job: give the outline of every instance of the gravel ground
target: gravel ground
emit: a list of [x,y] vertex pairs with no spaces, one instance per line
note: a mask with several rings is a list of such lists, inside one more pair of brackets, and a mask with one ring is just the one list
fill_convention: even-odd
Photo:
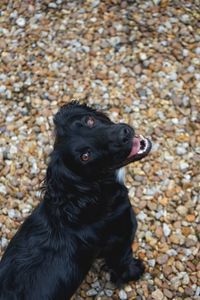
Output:
[[137,214],[139,225],[136,241],[132,247],[136,255],[144,259],[146,266],[146,275],[138,282],[129,284],[119,291],[110,283],[109,276],[101,261],[96,263],[81,286],[74,299],[93,299],[104,300],[108,299],[165,300],[200,299],[200,264],[199,260],[200,216],[200,53],[200,1],[171,1],[167,0],[141,1],[102,1],[98,0],[78,1],[1,0],[0,17],[0,112],[0,162],[0,249],[1,255],[20,224],[38,203],[40,199],[40,188],[45,172],[48,155],[52,148],[53,140],[52,116],[57,110],[59,106],[73,98],[82,99],[106,111],[114,121],[125,121],[134,126],[138,132],[151,136],[154,146],[151,154],[142,161],[130,165],[127,169],[126,183],[130,190],[130,198]]

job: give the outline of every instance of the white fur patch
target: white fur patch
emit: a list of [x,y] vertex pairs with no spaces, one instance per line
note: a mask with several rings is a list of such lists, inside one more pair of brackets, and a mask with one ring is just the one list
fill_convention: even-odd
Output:
[[124,184],[125,180],[125,168],[124,167],[119,169],[116,171],[116,177],[118,182]]

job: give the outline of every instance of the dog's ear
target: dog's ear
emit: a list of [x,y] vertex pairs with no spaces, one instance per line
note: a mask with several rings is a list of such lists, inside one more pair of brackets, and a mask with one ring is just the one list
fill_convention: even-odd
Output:
[[66,104],[61,107],[54,117],[53,121],[54,121],[56,133],[57,135],[62,136],[64,133],[64,127],[66,126],[68,118],[71,116],[74,109],[80,106],[79,102],[77,101],[71,101],[71,102]]
[[60,107],[59,111],[57,112],[54,118],[54,123],[56,124],[58,118],[59,121],[59,119],[64,117],[72,113],[72,111],[76,108],[81,106],[81,104],[76,100],[72,100],[72,101]]
[[44,189],[50,193],[55,202],[62,202],[64,198],[65,200],[66,198],[66,188],[68,191],[68,195],[70,195],[70,192],[74,192],[75,191],[81,193],[87,192],[91,188],[86,184],[85,184],[81,178],[66,167],[61,158],[59,153],[58,153],[54,150],[51,155],[51,157],[50,162],[48,166],[44,183]]
[[[93,184],[87,185],[80,177],[76,175],[65,166],[60,157],[59,153],[53,152],[51,156],[51,160],[48,166],[45,179],[43,188],[44,196],[44,200],[50,214],[50,215],[54,216],[56,215],[60,222],[66,222],[66,220],[73,223],[78,223],[80,220],[81,211],[89,205],[90,205],[93,200],[94,204],[96,200],[95,195],[96,195],[97,185]],[[91,195],[88,199],[88,194]]]

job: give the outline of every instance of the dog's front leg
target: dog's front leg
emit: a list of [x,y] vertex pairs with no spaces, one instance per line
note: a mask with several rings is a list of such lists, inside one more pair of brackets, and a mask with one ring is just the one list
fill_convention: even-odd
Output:
[[115,232],[116,241],[110,245],[109,249],[104,257],[107,265],[111,270],[111,280],[117,284],[127,283],[128,281],[137,280],[141,277],[145,269],[142,261],[133,257],[132,249],[132,245],[137,227],[137,223],[135,215],[132,208],[124,213],[118,221],[119,227],[115,228],[119,231]]
[[110,269],[111,271],[111,279],[114,283],[118,285],[129,282],[130,281],[135,281],[139,279],[142,275],[143,274],[145,269],[143,264],[141,260],[134,258],[133,259],[133,255],[130,242],[129,244],[125,243],[126,244],[116,244],[114,248],[113,249],[112,253],[106,257],[106,263]]

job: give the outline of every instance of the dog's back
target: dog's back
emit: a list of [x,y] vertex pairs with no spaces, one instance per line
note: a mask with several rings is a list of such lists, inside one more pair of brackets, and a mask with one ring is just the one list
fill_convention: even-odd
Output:
[[76,249],[74,246],[73,239],[70,232],[59,230],[59,232],[53,231],[45,214],[43,202],[24,223],[10,243],[0,263],[0,299],[3,300],[36,300],[58,299],[62,300],[69,299],[77,287],[77,285],[73,291],[73,276],[76,276],[75,264],[71,265],[71,256],[75,255]]

